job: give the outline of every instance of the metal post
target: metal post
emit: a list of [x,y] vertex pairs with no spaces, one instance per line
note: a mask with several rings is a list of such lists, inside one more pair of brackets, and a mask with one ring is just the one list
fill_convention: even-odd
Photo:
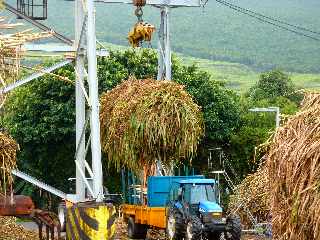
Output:
[[87,49],[88,71],[88,76],[89,90],[91,110],[90,126],[92,139],[91,140],[92,162],[92,168],[94,176],[93,179],[93,190],[97,198],[96,201],[100,203],[103,199],[102,171],[101,158],[100,128],[99,115],[99,99],[98,92],[97,69],[96,46],[95,17],[94,0],[87,0],[87,10],[88,14],[87,21]]
[[[75,61],[76,83],[75,91],[76,97],[76,147],[78,147],[77,152],[76,158],[79,168],[76,168],[76,194],[79,202],[85,200],[85,184],[81,172],[85,173],[85,136],[83,136],[81,142],[81,135],[83,130],[85,126],[85,97],[83,92],[81,88],[81,83],[84,79],[84,56],[81,54],[77,54]],[[75,0],[75,41],[74,46],[76,51],[80,40],[81,33],[84,16],[83,8],[81,0]]]
[[164,76],[164,26],[165,12],[164,8],[161,8],[160,13],[160,24],[158,36],[159,36],[158,47],[158,71],[157,80],[162,80]]
[[169,7],[166,6],[164,9],[165,11],[165,15],[164,13],[165,19],[165,24],[164,28],[165,38],[165,69],[166,73],[165,78],[167,80],[171,80],[171,56],[170,37],[170,28]]
[[277,129],[280,125],[280,120],[281,122],[280,115],[280,111],[279,107],[275,107],[276,113],[276,127]]

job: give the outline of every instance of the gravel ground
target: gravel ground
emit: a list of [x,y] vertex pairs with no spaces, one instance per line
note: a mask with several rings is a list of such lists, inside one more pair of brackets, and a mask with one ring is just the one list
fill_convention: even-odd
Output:
[[[117,219],[117,227],[115,240],[127,240],[127,225],[121,219]],[[148,231],[147,240],[166,240],[165,233],[163,230],[150,230]],[[267,238],[250,235],[244,235],[242,239],[243,240],[271,240]]]
[[[37,229],[36,225],[31,222],[21,223],[16,224],[16,219],[12,217],[0,217],[0,240],[38,240],[38,235],[36,231]],[[127,226],[121,219],[117,219],[116,222],[117,226],[115,240],[127,240]],[[148,230],[147,240],[166,240],[165,234],[163,230],[160,231],[156,230]],[[246,235],[248,236],[243,236],[242,240],[267,240],[267,238],[263,238],[254,236]]]

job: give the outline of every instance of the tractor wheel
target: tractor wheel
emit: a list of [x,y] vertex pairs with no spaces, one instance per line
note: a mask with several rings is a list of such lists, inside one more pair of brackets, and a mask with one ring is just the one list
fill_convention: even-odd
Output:
[[177,211],[173,210],[171,210],[167,218],[167,224],[166,233],[169,240],[182,240],[183,238],[183,225],[184,227],[183,221],[183,217],[181,213]]
[[188,222],[185,236],[185,240],[197,240],[201,239],[202,233],[202,225],[201,221],[198,217],[194,216],[192,216]]
[[228,217],[226,221],[226,226],[227,230],[224,235],[226,240],[240,240],[241,238],[241,230],[242,232],[241,225],[241,221],[239,216],[237,215],[232,215]]
[[130,217],[129,216],[128,223],[128,237],[132,239],[145,239],[147,234],[147,231],[148,229],[146,225],[140,224],[135,223],[134,218]]
[[220,232],[211,232],[213,233],[208,233],[207,236],[207,240],[220,240],[221,238],[222,233]]

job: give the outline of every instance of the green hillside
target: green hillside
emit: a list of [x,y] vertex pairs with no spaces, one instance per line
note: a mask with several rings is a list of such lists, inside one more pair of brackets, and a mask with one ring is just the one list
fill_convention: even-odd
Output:
[[[249,66],[240,63],[236,63],[221,61],[216,61],[207,59],[192,57],[179,53],[174,53],[176,59],[184,64],[189,65],[195,64],[197,66],[201,69],[209,72],[214,80],[219,80],[225,82],[228,87],[238,91],[245,91],[249,89],[254,83],[258,81],[261,72],[257,71],[253,68]],[[312,89],[316,89],[320,90],[320,73],[306,73],[288,72],[293,81],[299,88]],[[51,58],[55,57],[60,59],[62,55],[53,55],[50,53],[32,53],[28,53],[28,57],[27,60],[39,63],[39,56],[44,54]],[[109,50],[118,51],[123,51],[130,47],[106,43],[102,44]]]
[[[259,70],[267,70],[276,66],[289,71],[304,72],[320,72],[320,42],[302,37],[276,28],[270,25],[265,24],[220,5],[216,1],[210,0],[205,8],[187,8],[173,9],[171,16],[171,25],[172,44],[174,51],[195,57],[219,61],[235,62],[244,64]],[[320,20],[319,16],[320,0],[309,0],[305,1],[297,0],[229,0],[243,7],[257,11],[270,16],[276,17],[288,22],[320,31]],[[133,6],[124,4],[109,4],[97,3],[97,14],[96,18],[97,26],[97,36],[100,41],[123,45],[127,45],[127,33],[136,20]],[[49,18],[46,23],[56,29],[72,37],[74,25],[73,20],[73,1],[57,0],[50,0],[49,5]],[[144,7],[144,19],[159,26],[159,10],[151,7]],[[152,46],[157,47],[157,41],[153,40]],[[16,1],[8,0],[14,5]]]
[[[298,85],[309,88],[319,88],[320,80],[319,76],[320,70],[320,42],[298,36],[292,33],[277,29],[272,26],[261,23],[254,19],[236,12],[213,1],[209,1],[205,9],[199,8],[187,8],[173,9],[171,16],[171,30],[172,46],[174,51],[180,53],[185,62],[190,64],[195,62],[202,68],[211,72],[214,78],[226,81],[229,86],[236,89],[246,89],[257,80],[260,72],[276,67],[289,72],[294,72],[291,77]],[[278,17],[286,21],[320,31],[320,20],[319,15],[320,1],[316,0],[303,1],[299,0],[229,0],[241,6],[249,8],[270,16]],[[117,45],[128,46],[126,37],[128,31],[137,20],[133,13],[134,9],[131,5],[119,4],[110,4],[96,3],[97,9],[96,23],[97,27],[97,37],[100,41],[114,44],[113,48]],[[73,18],[74,1],[53,0],[49,2],[49,18],[45,21],[48,25],[72,38],[74,25]],[[144,19],[158,25],[159,21],[159,10],[151,7],[145,7],[144,13]],[[152,46],[157,47],[156,34]],[[12,17],[11,22],[16,18]],[[10,0],[12,4],[16,4]]]
[[[196,58],[187,56],[179,55],[183,62],[187,64],[195,64],[204,70],[210,72],[213,79],[220,80],[226,82],[227,86],[235,90],[244,91],[250,88],[254,83],[258,81],[260,73],[254,69],[250,67],[243,64],[238,63],[234,63],[219,61],[212,61],[212,60]],[[295,85],[297,85],[299,88],[320,90],[320,74],[314,73],[306,73],[288,72]]]

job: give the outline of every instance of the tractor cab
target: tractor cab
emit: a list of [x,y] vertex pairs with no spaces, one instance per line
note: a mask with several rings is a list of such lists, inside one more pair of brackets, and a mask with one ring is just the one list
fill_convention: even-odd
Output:
[[172,185],[169,196],[167,219],[167,233],[170,239],[181,239],[194,240],[203,237],[207,239],[219,239],[223,233],[226,239],[235,240],[240,240],[241,230],[240,220],[237,216],[232,216],[228,218],[223,218],[223,211],[219,201],[220,197],[219,194],[218,182],[213,179],[187,179],[178,181]]
[[219,190],[217,185],[217,181],[213,179],[190,179],[186,180],[181,180],[178,184],[174,184],[170,192],[170,202],[176,205],[176,207],[185,207],[189,214],[198,216],[207,220],[209,220],[211,217],[215,219],[222,219],[222,209],[218,201],[219,197]]

